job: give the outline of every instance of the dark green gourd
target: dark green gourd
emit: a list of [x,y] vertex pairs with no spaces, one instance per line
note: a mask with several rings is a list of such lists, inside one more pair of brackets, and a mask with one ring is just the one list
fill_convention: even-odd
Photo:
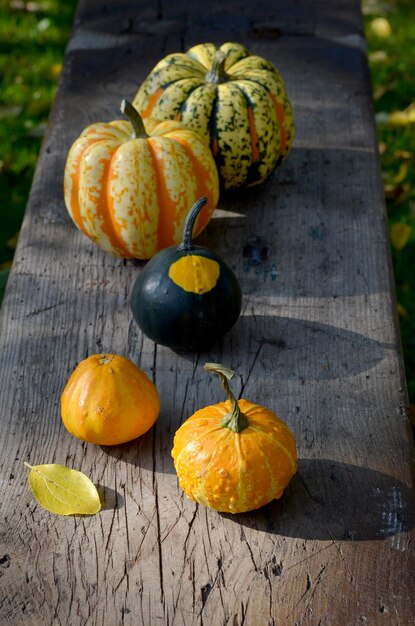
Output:
[[178,246],[169,247],[156,254],[146,265],[136,280],[131,294],[131,307],[135,320],[145,335],[157,343],[181,350],[197,350],[208,346],[228,331],[236,322],[240,314],[242,298],[240,285],[233,271],[221,258],[208,248],[194,245],[192,241],[193,228],[198,214],[206,202],[206,198],[201,198],[192,207],[186,219],[182,243]]

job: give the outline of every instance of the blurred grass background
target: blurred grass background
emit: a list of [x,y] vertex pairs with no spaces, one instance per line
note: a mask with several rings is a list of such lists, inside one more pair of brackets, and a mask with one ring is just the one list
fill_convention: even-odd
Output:
[[362,4],[367,38],[373,97],[377,126],[388,218],[402,340],[410,403],[415,405],[415,53],[415,6],[413,0],[363,0]]
[[[0,158],[0,301],[5,287],[36,163],[37,156],[62,66],[65,47],[69,37],[76,8],[77,0],[38,0],[26,2],[22,0],[0,0],[0,142],[2,147]],[[415,144],[415,16],[413,0],[362,0],[372,82],[388,216],[402,338],[410,401],[415,404]]]
[[20,226],[28,196],[39,150],[62,66],[64,51],[69,37],[76,8],[77,0],[42,0],[25,2],[21,0],[0,0],[0,187],[0,303],[6,285]]

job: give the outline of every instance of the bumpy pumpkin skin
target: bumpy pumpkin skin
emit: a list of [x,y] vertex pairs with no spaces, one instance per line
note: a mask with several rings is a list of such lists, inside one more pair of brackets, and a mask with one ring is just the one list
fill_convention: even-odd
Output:
[[77,438],[91,443],[103,445],[116,445],[130,441],[142,435],[150,429],[158,417],[160,404],[156,387],[143,371],[126,358],[112,354],[90,355],[77,366],[68,381],[61,397],[61,416],[66,429]]
[[[141,86],[134,100],[134,104],[144,117],[149,115],[162,119],[178,119],[186,126],[198,132],[209,144],[216,161],[223,184],[226,189],[259,184],[267,178],[272,171],[286,156],[292,144],[294,136],[294,126],[292,110],[281,75],[273,65],[262,57],[252,55],[244,46],[236,43],[224,43],[218,50],[214,44],[208,43],[192,47],[185,53],[170,54],[158,63]],[[221,67],[217,72],[217,60],[221,54],[226,57]]]
[[297,457],[294,437],[287,425],[270,410],[242,399],[237,402],[240,409],[248,420],[248,426],[239,432],[235,432],[221,424],[222,419],[232,411],[232,403],[228,400],[199,410],[183,423],[175,434],[172,454],[180,485],[189,498],[218,511],[230,513],[240,513],[256,509],[280,497],[291,478],[297,472]]
[[208,346],[215,340],[230,330],[237,320],[241,311],[242,295],[239,283],[233,271],[215,254],[207,248],[194,246],[188,251],[175,246],[161,251],[147,264],[138,277],[134,285],[131,297],[131,308],[136,321],[143,332],[154,341],[178,350],[198,350]]
[[64,179],[64,194],[66,207],[76,226],[92,240],[109,253],[126,258],[148,259],[163,248],[179,243],[187,213],[198,197],[205,195],[208,201],[196,225],[197,233],[201,232],[210,219],[217,204],[219,193],[219,182],[216,166],[208,146],[197,134],[175,121],[160,122],[148,118],[144,123],[148,137],[134,138],[132,123],[123,120],[93,124],[86,128],[70,149],[66,163]]

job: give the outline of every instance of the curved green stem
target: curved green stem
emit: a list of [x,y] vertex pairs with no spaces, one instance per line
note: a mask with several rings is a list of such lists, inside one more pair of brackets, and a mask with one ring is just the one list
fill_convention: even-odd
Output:
[[225,392],[232,405],[232,412],[225,415],[222,420],[222,426],[226,427],[234,432],[238,433],[248,426],[249,424],[247,417],[239,408],[238,402],[229,385],[228,381],[232,379],[235,372],[219,364],[213,363],[205,363],[204,369],[216,373],[220,378]]
[[133,105],[128,101],[124,99],[121,103],[120,109],[123,114],[128,118],[130,122],[133,127],[133,138],[145,138],[149,135],[146,133],[143,121],[140,115]]
[[186,218],[184,226],[183,237],[182,242],[179,248],[186,250],[191,250],[193,247],[192,239],[193,235],[193,231],[195,222],[198,215],[203,206],[207,203],[207,198],[204,196],[197,200],[191,208]]
[[209,83],[220,84],[226,82],[229,78],[224,69],[225,62],[226,58],[226,54],[221,50],[217,50],[214,56],[211,69],[205,76],[205,81]]

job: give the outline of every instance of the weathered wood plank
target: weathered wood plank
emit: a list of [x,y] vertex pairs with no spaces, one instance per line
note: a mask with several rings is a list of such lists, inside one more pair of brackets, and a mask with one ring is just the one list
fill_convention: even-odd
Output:
[[[409,549],[414,520],[410,461],[413,450],[405,411],[406,393],[399,345],[382,192],[365,57],[360,46],[361,24],[356,2],[305,2],[212,3],[207,14],[201,2],[118,2],[111,4],[82,0],[38,168],[1,316],[1,365],[2,517],[0,553],[0,617],[7,624],[228,624],[410,624],[415,611],[411,588],[413,556]],[[199,240],[219,252],[238,273],[244,292],[244,314],[231,332],[208,352],[193,355],[175,353],[144,338],[133,321],[127,304],[132,283],[142,264],[110,258],[76,231],[65,211],[62,194],[62,175],[67,150],[82,128],[94,120],[116,118],[120,99],[133,96],[137,85],[161,56],[207,39],[219,42],[229,34],[276,63],[285,77],[296,115],[297,141],[287,161],[262,187],[222,197],[217,215]],[[170,454],[174,432],[180,423],[197,408],[222,398],[220,388],[201,367],[205,361],[221,361],[237,369],[240,394],[274,408],[288,422],[298,439],[299,471],[282,500],[249,515],[222,516],[188,501],[179,490]],[[109,351],[127,355],[150,374],[161,392],[161,417],[151,432],[131,444],[110,448],[82,444],[67,434],[59,418],[59,397],[75,364],[90,353]],[[26,485],[24,462],[60,462],[84,471],[99,485],[107,503],[103,512],[92,518],[57,518],[37,507]],[[224,31],[222,23],[234,18]]]

